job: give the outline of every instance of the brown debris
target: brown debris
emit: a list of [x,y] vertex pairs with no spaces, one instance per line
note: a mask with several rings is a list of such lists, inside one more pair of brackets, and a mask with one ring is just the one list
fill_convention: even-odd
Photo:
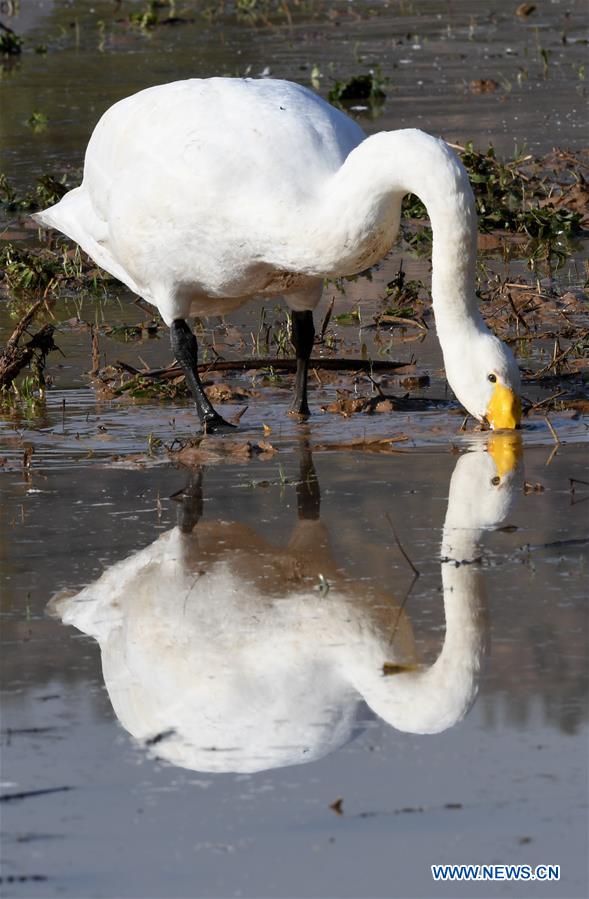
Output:
[[352,395],[350,391],[342,389],[336,391],[337,399],[327,405],[321,407],[323,412],[339,414],[345,418],[358,413],[366,414],[385,413],[397,411],[423,411],[443,401],[434,398],[412,397],[395,397],[386,395],[381,391],[375,396],[360,396]]
[[205,392],[207,396],[212,403],[236,403],[248,398],[260,396],[261,392],[241,387],[233,387],[225,383],[218,383],[205,387]]
[[579,212],[583,216],[582,220],[582,224],[586,227],[589,222],[589,184],[580,171],[576,173],[577,180],[573,185],[561,187],[559,193],[551,193],[549,197],[539,200],[539,207],[543,208],[547,207],[556,209],[565,208],[575,212]]
[[46,324],[23,345],[19,345],[20,339],[44,304],[44,300],[38,300],[22,318],[9,338],[4,349],[0,355],[0,389],[9,387],[21,371],[33,361],[36,363],[38,374],[41,376],[47,354],[57,349],[53,340],[54,326]]
[[529,3],[521,3],[516,10],[516,15],[521,18],[526,18],[530,16],[536,9],[536,5]]
[[422,375],[409,376],[400,380],[400,385],[408,390],[419,389],[427,387],[430,385],[430,379],[429,375],[426,374]]
[[252,443],[248,441],[232,441],[226,438],[218,438],[206,436],[201,439],[174,447],[173,445],[166,449],[171,460],[189,468],[206,464],[208,465],[222,462],[241,461],[248,461],[256,457],[268,458],[276,452],[276,448],[266,440],[262,440],[257,443]]
[[499,83],[492,79],[477,79],[471,81],[469,85],[469,90],[473,93],[490,93],[496,91],[499,86]]
[[534,484],[525,480],[523,487],[523,491],[525,495],[543,493],[545,488],[541,483],[537,482]]
[[343,801],[344,801],[342,797],[338,797],[335,801],[330,804],[329,808],[335,812],[336,814],[341,816],[343,813]]
[[313,451],[319,452],[324,451],[341,451],[358,450],[376,453],[400,453],[404,450],[397,450],[395,444],[404,442],[409,439],[407,435],[402,434],[397,436],[387,437],[366,437],[344,442],[337,442],[318,444],[313,447]]

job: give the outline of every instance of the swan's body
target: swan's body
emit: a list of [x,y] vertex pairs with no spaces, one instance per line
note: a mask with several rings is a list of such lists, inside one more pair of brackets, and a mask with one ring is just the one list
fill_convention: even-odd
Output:
[[[482,531],[496,526],[507,514],[513,496],[515,453],[508,446],[500,464],[496,451],[469,453],[459,459],[452,479],[442,543],[442,572],[446,633],[441,653],[431,667],[419,667],[410,621],[391,596],[345,577],[333,556],[326,527],[319,518],[299,520],[287,547],[275,547],[241,524],[200,521],[189,534],[176,527],[139,552],[111,567],[95,582],[74,596],[56,597],[51,606],[61,619],[99,640],[106,686],[117,716],[128,731],[143,742],[165,733],[153,751],[175,764],[204,771],[252,771],[312,761],[338,748],[354,734],[360,699],[391,726],[413,733],[438,733],[463,718],[475,699],[485,641],[483,573],[475,563]],[[331,586],[325,595],[316,589],[322,573]],[[384,677],[384,663],[398,667],[398,673]]]
[[[434,233],[432,289],[436,322],[449,380],[459,399],[476,418],[489,417],[493,426],[514,427],[518,424],[517,397],[520,376],[510,351],[488,332],[477,307],[475,292],[476,216],[472,192],[465,169],[445,143],[417,130],[385,132],[367,138],[355,123],[306,88],[284,81],[217,78],[179,82],[147,89],[112,106],[99,121],[87,148],[83,184],[36,218],[42,224],[60,229],[77,242],[96,262],[157,308],[171,329],[190,316],[226,313],[255,296],[283,296],[302,324],[303,336],[293,335],[298,358],[306,362],[297,387],[298,411],[306,411],[306,365],[312,344],[312,311],[320,299],[324,277],[357,273],[379,260],[391,247],[398,233],[402,196],[413,191],[426,203]],[[485,382],[491,372],[510,395],[498,402],[497,389]]]

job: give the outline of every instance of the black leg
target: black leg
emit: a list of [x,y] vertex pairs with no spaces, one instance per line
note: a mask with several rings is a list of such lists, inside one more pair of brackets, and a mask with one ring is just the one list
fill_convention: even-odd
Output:
[[292,310],[292,342],[296,353],[297,367],[295,385],[295,394],[291,405],[290,412],[299,415],[306,416],[310,415],[307,398],[307,380],[309,360],[313,346],[315,333],[312,310],[298,311]]
[[320,489],[313,461],[312,454],[308,438],[304,438],[300,450],[299,463],[300,479],[296,486],[298,517],[305,520],[318,520],[320,516],[320,504],[321,500]]
[[170,498],[178,502],[179,506],[177,519],[178,525],[183,533],[187,534],[191,534],[194,528],[202,516],[203,510],[202,469],[199,468],[195,474],[191,474],[187,485],[182,489],[173,494]]
[[198,371],[198,347],[196,338],[187,323],[182,319],[173,320],[170,330],[171,345],[176,359],[184,371],[187,384],[193,396],[201,424],[205,433],[212,433],[216,431],[233,427],[218,414],[206,396],[201,383]]

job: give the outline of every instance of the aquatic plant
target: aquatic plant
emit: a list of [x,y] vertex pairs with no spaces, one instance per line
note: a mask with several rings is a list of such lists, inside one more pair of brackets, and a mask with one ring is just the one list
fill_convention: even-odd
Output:
[[0,173],[0,203],[7,211],[12,212],[20,211],[25,212],[34,211],[57,203],[67,192],[80,184],[81,180],[81,170],[73,169],[58,175],[47,172],[36,179],[36,186],[20,195],[4,173]]
[[11,295],[41,291],[46,295],[59,292],[63,288],[78,288],[83,287],[87,290],[96,291],[103,280],[114,281],[112,277],[98,269],[93,262],[77,248],[73,249],[66,243],[61,243],[52,248],[47,247],[34,249],[24,246],[16,246],[10,242],[0,247],[0,269],[3,274],[3,288]]
[[46,130],[48,122],[47,116],[43,113],[39,111],[34,111],[28,119],[26,123],[31,130],[36,133]]
[[13,56],[20,55],[22,51],[23,39],[19,36],[11,29],[0,23],[0,56]]
[[386,96],[384,89],[386,81],[382,74],[379,66],[366,73],[355,75],[344,81],[336,81],[328,93],[328,99],[330,103],[338,104],[348,101],[354,101],[363,100],[371,102],[382,101]]

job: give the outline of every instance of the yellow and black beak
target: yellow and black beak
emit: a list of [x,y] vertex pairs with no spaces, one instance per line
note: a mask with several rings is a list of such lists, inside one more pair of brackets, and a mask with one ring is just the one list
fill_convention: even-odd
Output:
[[522,411],[520,398],[509,388],[497,382],[494,387],[493,394],[486,414],[486,418],[490,426],[493,430],[512,429],[519,427]]
[[489,439],[487,450],[493,459],[497,472],[498,477],[502,480],[505,476],[513,473],[522,459],[523,453],[522,441],[519,434],[507,435],[509,434],[492,434]]

